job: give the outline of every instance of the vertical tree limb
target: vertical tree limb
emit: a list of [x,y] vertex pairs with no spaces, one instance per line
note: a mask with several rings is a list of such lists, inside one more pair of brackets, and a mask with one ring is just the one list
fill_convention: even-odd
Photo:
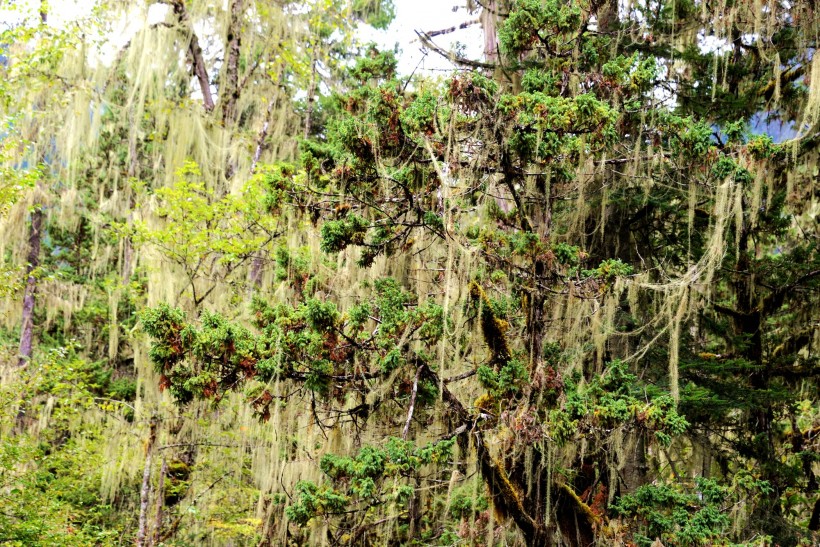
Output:
[[[271,115],[275,105],[275,100],[269,102],[263,125],[259,133],[256,144],[256,148],[252,160],[250,171],[251,175],[255,174],[257,166],[265,146],[265,141],[267,137],[269,129]],[[262,273],[264,262],[262,258],[258,256],[253,259],[250,271],[249,279],[250,283],[253,288],[259,288],[262,281]]]
[[264,122],[257,139],[256,146],[251,165],[250,170],[251,175],[255,174],[257,165],[261,157],[261,155],[265,147],[265,141],[267,137],[269,129],[271,115],[276,101],[271,101],[268,106]]
[[484,57],[487,62],[494,63],[498,61],[498,39],[497,35],[498,19],[497,4],[495,0],[489,0],[483,8],[479,18],[483,30],[484,48]]
[[162,527],[164,500],[164,489],[166,476],[168,475],[168,467],[167,460],[163,457],[158,486],[158,489],[156,499],[156,507],[155,520],[152,539],[150,545],[155,545],[160,542]]
[[155,443],[157,435],[157,428],[159,421],[158,417],[155,415],[151,417],[149,435],[146,445],[146,458],[140,494],[140,511],[138,525],[138,532],[136,542],[136,547],[142,547],[146,546],[148,508],[150,499],[152,458]]
[[37,283],[36,270],[39,266],[42,235],[42,227],[44,214],[42,205],[37,204],[32,211],[28,239],[29,249],[27,260],[27,280],[23,302],[18,366],[23,366],[31,359],[33,342],[33,317],[35,306]]
[[820,497],[818,497],[815,502],[814,506],[808,527],[808,530],[817,532],[816,531],[820,530]]
[[239,75],[239,63],[241,43],[241,21],[243,0],[232,0],[230,10],[230,20],[226,40],[226,49],[227,57],[221,87],[219,91],[222,105],[222,118],[223,126],[227,127],[237,121],[237,103],[240,96]]
[[[479,467],[483,479],[489,488],[493,503],[502,513],[510,516],[524,535],[527,545],[546,545],[546,527],[540,522],[536,522],[524,507],[521,496],[505,470],[492,456],[484,440],[483,432],[474,429],[470,432],[465,429],[463,435],[473,434]],[[440,382],[438,376],[426,365],[422,364],[420,368],[427,378],[437,385],[441,386],[441,399],[447,406],[453,418],[462,424],[474,426],[475,421],[461,402],[444,384]]]
[[[39,259],[42,239],[43,205],[38,203],[32,208],[28,240],[29,248],[26,271],[27,275],[26,287],[24,292],[19,351],[18,356],[18,367],[25,366],[31,358],[33,346],[33,317],[35,305],[37,286],[36,270],[39,266]],[[47,24],[48,16],[48,6],[45,0],[41,0],[39,13],[42,25]],[[23,412],[21,408],[18,419],[22,416]]]
[[174,13],[177,15],[179,21],[186,30],[190,32],[190,40],[188,48],[189,55],[191,59],[193,73],[198,81],[203,98],[203,106],[207,112],[211,112],[215,105],[210,87],[210,81],[205,64],[202,49],[199,43],[198,38],[192,27],[189,16],[184,4],[184,0],[174,0],[172,4]]
[[197,77],[203,97],[203,104],[206,111],[211,112],[214,108],[214,102],[210,88],[210,82],[203,58],[202,50],[199,44],[196,34],[192,31],[189,49],[192,60],[195,76]]
[[418,386],[419,378],[423,368],[423,365],[418,367],[415,377],[412,389],[411,396],[408,413],[405,425],[403,430],[402,437],[405,441],[408,434],[411,421],[413,416],[415,403],[417,398]]

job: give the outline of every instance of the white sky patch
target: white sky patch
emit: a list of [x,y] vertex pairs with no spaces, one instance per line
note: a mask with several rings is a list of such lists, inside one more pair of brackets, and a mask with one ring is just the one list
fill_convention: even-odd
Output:
[[[59,28],[63,28],[71,22],[81,18],[90,16],[93,10],[94,3],[87,0],[53,0],[48,3],[47,17],[49,25]],[[41,0],[16,0],[12,2],[0,1],[0,26],[5,27],[20,25],[25,23],[31,25],[39,23]]]
[[[72,21],[88,17],[92,14],[94,2],[80,0],[60,0],[48,2],[48,24],[56,27],[61,28],[67,25]],[[33,3],[39,6],[39,1],[35,2],[29,0],[28,3]]]
[[[414,72],[431,76],[448,72],[455,68],[447,59],[436,53],[423,48],[415,32],[419,30],[428,32],[446,29],[477,20],[479,12],[469,13],[466,9],[464,0],[395,0],[396,17],[388,29],[380,31],[364,25],[360,26],[359,37],[364,42],[374,42],[384,49],[392,49],[397,43],[399,47],[399,74],[407,76]],[[135,1],[129,15],[119,24],[114,26],[106,41],[113,46],[100,53],[96,61],[106,64],[112,61],[120,47],[124,46],[142,27],[159,23],[166,20],[169,9],[168,5],[157,3],[149,4],[146,14],[144,4]],[[433,42],[446,51],[457,50],[461,55],[474,60],[481,60],[483,39],[481,26],[476,22],[466,28],[434,37]],[[48,24],[57,28],[63,28],[71,22],[91,15],[94,3],[87,0],[53,0],[49,3]],[[0,26],[12,26],[24,23],[35,24],[39,22],[40,0],[18,0],[10,9],[4,1],[0,11]],[[206,28],[195,28],[197,32],[202,34],[201,38],[210,35]],[[215,44],[202,44],[208,55]]]
[[660,81],[665,82],[665,85],[659,85],[654,87],[653,92],[653,97],[656,102],[656,107],[662,106],[668,108],[674,108],[677,103],[677,83],[668,77],[670,69],[667,63],[656,59],[657,72],[657,76]]
[[[398,70],[401,75],[408,76],[418,67],[416,74],[436,75],[451,71],[454,67],[449,61],[437,53],[424,49],[415,32],[419,30],[428,32],[457,27],[463,23],[477,20],[479,12],[468,13],[464,6],[464,0],[395,0],[396,17],[388,29],[381,31],[363,25],[359,32],[360,39],[365,42],[373,41],[385,49],[392,49],[396,43],[400,49]],[[474,60],[481,60],[483,52],[483,39],[481,26],[476,23],[466,28],[434,37],[433,42],[445,50],[455,50],[458,42],[463,45],[461,55]]]
[[698,34],[698,46],[701,54],[712,53],[719,55],[732,51],[732,47],[728,40],[712,35],[706,35],[703,33]]

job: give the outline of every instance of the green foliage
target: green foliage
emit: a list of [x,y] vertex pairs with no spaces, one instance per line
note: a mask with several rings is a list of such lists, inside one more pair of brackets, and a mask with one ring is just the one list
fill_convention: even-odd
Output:
[[670,143],[672,151],[681,155],[686,159],[700,159],[704,157],[713,149],[712,130],[710,126],[705,122],[695,122],[690,119],[674,119],[674,126],[680,127],[680,133],[670,139]]
[[467,517],[473,513],[487,510],[489,504],[485,495],[476,495],[467,488],[471,485],[466,485],[454,491],[450,501],[449,510],[450,514],[453,518],[460,519]]
[[322,227],[321,235],[322,239],[321,246],[323,251],[328,252],[338,252],[343,250],[350,245],[360,245],[364,243],[366,233],[369,227],[369,223],[362,218],[354,214],[349,214],[343,220],[325,222]]
[[400,117],[406,133],[411,134],[432,135],[436,130],[436,116],[438,104],[438,100],[437,96],[433,91],[428,89],[421,92],[403,111]]
[[[160,25],[145,24],[110,62],[89,63],[112,45],[106,37],[128,13],[125,4],[99,3],[87,20],[51,29],[35,9],[3,32],[0,101],[7,115],[0,156],[4,297],[20,295],[29,239],[26,208],[43,213],[40,265],[33,273],[35,357],[26,368],[15,369],[18,337],[13,313],[0,333],[5,357],[0,449],[0,543],[102,545],[133,541],[143,454],[118,436],[144,433],[149,414],[157,428],[154,467],[148,469],[149,535],[166,544],[535,544],[718,544],[755,538],[784,545],[811,544],[817,485],[816,334],[820,270],[815,191],[818,111],[813,49],[819,21],[806,1],[773,4],[762,19],[744,4],[718,6],[686,0],[647,3],[517,0],[487,7],[480,19],[496,18],[500,51],[475,64],[458,43],[452,59],[464,68],[441,83],[398,74],[396,52],[356,44],[352,32],[358,20],[384,29],[396,13],[390,0],[312,0],[300,3],[240,3],[175,2]],[[169,409],[145,377],[143,331],[150,339],[149,357],[178,408]],[[219,91],[215,105],[200,101],[210,81]],[[251,424],[242,404],[273,424]],[[421,36],[426,51],[439,52],[435,42]],[[47,358],[49,345],[72,348]],[[158,459],[168,465],[161,485]],[[108,425],[125,421],[127,434]],[[111,504],[95,500],[104,489]]]
[[590,270],[583,270],[583,275],[587,277],[592,277],[602,282],[605,287],[610,286],[618,277],[625,277],[633,274],[634,270],[631,265],[623,263],[620,259],[606,259],[598,267]]
[[540,40],[544,40],[546,47],[555,47],[559,45],[566,34],[576,29],[581,21],[582,10],[580,5],[575,2],[567,3],[554,0],[516,0],[511,6],[509,15],[499,29],[499,41],[503,52],[513,55],[528,51],[532,47]]
[[317,331],[326,331],[332,329],[336,324],[339,315],[335,305],[331,302],[324,302],[312,298],[305,301],[305,316],[311,328]]
[[549,419],[552,424],[552,437],[561,444],[580,436],[596,438],[611,428],[630,422],[653,433],[662,446],[668,446],[673,438],[685,433],[689,425],[685,418],[678,413],[673,400],[666,394],[647,400],[644,389],[622,361],[611,362],[604,374],[580,385],[571,380],[566,380],[565,387],[566,398],[558,409],[550,411]]
[[412,442],[389,436],[381,446],[365,446],[354,456],[340,456],[328,454],[322,457],[319,466],[332,483],[320,485],[305,481],[297,484],[295,500],[285,509],[288,519],[303,527],[313,518],[345,513],[352,506],[364,510],[368,507],[378,507],[383,505],[403,509],[415,492],[406,480],[420,474],[425,466],[437,466],[446,464],[451,456],[454,440],[445,440],[418,447]]
[[675,545],[698,545],[721,541],[732,523],[727,510],[732,501],[747,495],[754,495],[771,491],[767,482],[753,479],[730,487],[722,486],[713,479],[698,477],[693,485],[671,484],[662,483],[641,486],[634,492],[622,497],[613,507],[615,513],[637,521],[635,537],[639,545],[649,545],[656,539]]
[[197,165],[189,161],[176,172],[177,183],[172,187],[156,189],[155,194],[160,203],[156,212],[161,222],[157,229],[147,222],[137,221],[132,224],[120,223],[115,226],[118,235],[130,237],[135,244],[152,247],[158,250],[164,258],[181,269],[186,277],[194,304],[198,306],[209,296],[219,282],[224,282],[254,255],[271,248],[279,234],[277,219],[268,212],[281,201],[284,183],[289,168],[281,166],[251,179],[239,194],[230,194],[220,197],[215,190],[199,180],[202,173]]
[[395,74],[397,62],[395,53],[388,51],[379,51],[374,44],[367,48],[366,53],[356,59],[355,64],[351,69],[349,73],[350,77],[363,83],[373,80],[390,80]]
[[[162,386],[169,389],[178,403],[184,404],[199,399],[208,399],[217,404],[227,392],[240,388],[243,383],[251,382],[246,394],[260,418],[270,418],[270,406],[273,400],[267,386],[256,384],[278,378],[296,381],[306,389],[321,396],[330,396],[333,379],[350,374],[358,357],[371,363],[374,370],[387,373],[418,357],[407,345],[415,341],[428,349],[442,337],[445,317],[442,307],[432,302],[416,305],[409,294],[391,277],[374,282],[375,299],[372,304],[364,303],[353,307],[346,313],[340,313],[335,303],[311,297],[294,306],[282,304],[273,307],[260,298],[253,299],[252,308],[260,332],[255,333],[212,312],[202,311],[198,324],[192,323],[182,311],[164,304],[141,311],[140,318],[143,329],[154,340],[149,355],[161,377]],[[379,326],[372,332],[366,328],[372,316]]]
[[395,18],[395,8],[392,0],[354,0],[352,6],[353,13],[357,17],[373,27],[382,30],[386,29]]
[[616,138],[615,125],[619,114],[605,102],[600,100],[591,93],[583,94],[571,99],[551,96],[542,92],[524,93],[514,95],[500,95],[498,102],[498,113],[518,130],[510,134],[509,146],[522,160],[553,164],[558,160],[568,161],[577,157],[583,148],[582,144],[595,147],[611,142]]
[[186,315],[178,309],[163,305],[155,309],[147,309],[141,313],[140,320],[146,332],[160,342],[152,347],[150,356],[158,373],[162,375],[162,384],[169,389],[179,403],[187,403],[196,398],[214,398],[217,402],[222,396],[222,392],[236,384],[238,380],[253,375],[255,340],[248,330],[230,323],[218,314],[203,311],[200,328],[186,323]]
[[501,365],[497,371],[487,366],[481,365],[477,370],[477,374],[479,381],[483,387],[485,387],[492,396],[498,398],[508,398],[520,392],[523,387],[529,382],[529,375],[527,371],[527,367],[519,360],[514,358]]
[[305,481],[299,481],[296,486],[296,502],[288,506],[285,510],[287,517],[298,525],[306,525],[310,520],[318,515],[338,513],[343,512],[348,505],[349,500],[345,497],[335,493],[332,488],[326,487],[322,488],[312,483]]
[[4,544],[12,546],[61,546],[116,545],[127,526],[127,518],[119,508],[101,500],[99,495],[104,457],[103,431],[98,427],[85,427],[80,435],[73,430],[77,417],[88,413],[105,411],[115,414],[122,410],[100,398],[97,393],[107,388],[97,382],[107,378],[97,365],[86,363],[76,357],[71,350],[52,351],[19,373],[16,379],[0,387],[0,422],[24,427],[30,421],[42,420],[47,425],[36,435],[18,432],[3,435],[0,445],[0,484],[3,490],[3,509],[0,513],[0,536]]

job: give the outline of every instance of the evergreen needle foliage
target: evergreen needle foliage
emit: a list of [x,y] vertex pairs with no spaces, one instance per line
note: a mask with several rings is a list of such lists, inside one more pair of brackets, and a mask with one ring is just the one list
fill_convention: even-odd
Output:
[[426,48],[453,61],[453,73],[436,78],[398,74],[396,52],[356,42],[356,26],[388,27],[397,9],[391,0],[301,0],[293,2],[149,0],[99,3],[69,24],[53,23],[52,6],[15,3],[0,41],[0,99],[5,125],[0,137],[0,543],[11,545],[508,545],[512,546],[705,545],[808,546],[820,543],[820,412],[817,347],[820,342],[820,214],[817,159],[820,152],[820,15],[812,1],[676,1],[498,0],[474,5],[486,38],[481,61],[439,48],[436,33],[418,35]]

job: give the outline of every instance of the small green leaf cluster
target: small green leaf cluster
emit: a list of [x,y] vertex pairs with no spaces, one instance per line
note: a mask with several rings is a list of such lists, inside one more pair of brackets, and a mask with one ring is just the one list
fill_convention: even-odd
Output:
[[773,159],[784,154],[782,146],[775,144],[769,135],[758,135],[751,138],[746,145],[746,149],[753,158],[757,160],[769,159]]
[[640,486],[635,491],[620,498],[612,507],[614,513],[628,519],[636,519],[634,536],[639,545],[650,546],[657,538],[666,544],[688,546],[719,543],[731,524],[731,519],[727,510],[735,500],[750,495],[762,493],[770,489],[768,483],[753,479],[746,485],[723,486],[713,479],[698,477],[692,485],[659,483]]
[[[605,62],[601,67],[601,74],[606,84],[610,87],[618,90],[634,98],[650,91],[656,79],[658,71],[658,65],[656,59],[651,56],[644,56],[639,53],[635,53],[630,56],[619,55]],[[639,108],[640,101],[637,105],[626,104],[627,109]]]
[[355,511],[365,512],[372,506],[390,505],[403,508],[414,493],[414,488],[406,482],[417,477],[425,466],[446,464],[450,459],[455,440],[450,439],[419,446],[412,442],[390,436],[381,446],[366,446],[353,456],[324,455],[319,464],[322,471],[330,480],[331,484],[318,485],[304,480],[298,484],[294,501],[285,509],[288,519],[303,527],[313,518]]
[[253,181],[264,189],[264,193],[262,201],[266,210],[271,213],[279,212],[284,204],[288,202],[292,191],[293,179],[295,172],[295,167],[288,163],[281,162],[274,164],[260,164],[258,173],[254,175]]
[[712,167],[712,174],[714,178],[720,181],[730,179],[740,184],[749,184],[754,181],[752,174],[746,169],[740,166],[731,158],[722,154]]
[[180,403],[186,403],[198,398],[220,400],[223,394],[240,380],[255,375],[253,367],[256,361],[254,356],[255,339],[247,329],[229,322],[219,314],[203,311],[199,328],[188,322],[185,313],[164,303],[156,308],[148,308],[141,313],[141,322],[146,332],[158,342],[152,346],[149,355],[158,373],[162,375],[162,385],[169,388],[175,399]]
[[134,379],[126,376],[117,378],[113,377],[114,371],[106,365],[105,361],[97,361],[85,364],[78,362],[78,371],[86,375],[84,381],[92,392],[102,397],[116,401],[128,402],[133,401],[136,395],[137,386]]
[[565,2],[558,0],[516,0],[511,5],[509,15],[501,24],[498,31],[500,45],[503,52],[512,56],[526,52],[540,42],[549,50],[556,51],[567,41],[567,34],[580,27],[582,12],[581,5],[576,2]]
[[715,148],[712,128],[705,121],[696,121],[691,118],[682,118],[674,116],[667,116],[663,125],[670,136],[669,141],[670,147],[673,153],[681,155],[685,160],[702,160]]
[[411,135],[418,134],[429,136],[433,134],[436,130],[435,124],[438,100],[436,95],[431,89],[423,90],[418,96],[417,95],[403,111],[400,116],[405,132]]
[[484,511],[488,509],[489,505],[488,499],[485,495],[481,494],[476,495],[474,485],[468,484],[454,490],[450,498],[449,509],[450,516],[455,519],[461,519],[469,516],[474,513]]
[[583,276],[595,278],[606,284],[611,284],[619,277],[625,277],[633,274],[634,270],[631,265],[625,263],[618,259],[606,259],[600,263],[599,267],[589,270],[583,270]]
[[360,245],[364,243],[365,237],[370,224],[367,221],[355,214],[349,214],[344,219],[333,221],[328,221],[323,224],[321,231],[321,247],[323,251],[329,253],[342,251],[350,245]]
[[631,424],[654,432],[659,442],[668,446],[672,438],[685,432],[689,424],[677,411],[673,400],[666,394],[647,400],[635,375],[629,372],[628,366],[623,361],[613,361],[602,376],[594,378],[584,385],[570,378],[565,379],[565,399],[560,408],[550,411],[549,418],[552,438],[562,444],[579,435],[602,434],[622,425]]
[[351,79],[356,80],[358,84],[363,84],[375,81],[380,81],[391,80],[395,76],[397,64],[396,54],[392,51],[381,51],[374,45],[370,45],[365,54],[357,57],[355,64],[350,70],[348,74]]
[[281,281],[291,279],[295,288],[301,287],[305,279],[309,277],[310,273],[310,251],[308,247],[303,247],[296,249],[291,249],[286,246],[282,245],[275,250],[274,257],[277,266],[276,273],[276,280]]
[[549,95],[557,95],[560,90],[561,79],[557,73],[540,69],[528,69],[523,73],[521,84],[523,91],[530,93],[540,92]]
[[187,319],[186,314],[178,308],[172,307],[165,302],[154,308],[147,308],[140,313],[140,321],[146,333],[157,341],[152,345],[149,355],[152,361],[165,367],[171,367],[184,358],[184,354],[180,334],[184,327]]
[[490,105],[495,98],[499,88],[498,83],[482,74],[478,72],[472,71],[465,74],[461,74],[451,79],[448,85],[448,98],[456,104],[460,104],[465,112],[473,111],[477,105],[482,105],[486,106]]
[[352,11],[355,16],[376,29],[386,30],[395,17],[395,8],[392,0],[353,0],[352,7]]
[[285,508],[285,513],[289,520],[303,527],[313,518],[320,515],[329,515],[343,513],[348,506],[350,500],[345,496],[337,494],[330,486],[321,487],[309,481],[299,481],[296,485],[295,502]]
[[[261,383],[277,377],[301,382],[304,388],[323,396],[330,396],[332,377],[348,375],[358,355],[385,374],[407,363],[410,342],[420,343],[417,353],[431,347],[442,337],[445,319],[443,308],[432,301],[416,304],[413,297],[391,277],[374,281],[374,301],[352,306],[347,314],[341,313],[334,302],[311,296],[294,305],[282,303],[272,306],[258,296],[252,302],[252,310],[259,332],[255,333],[212,312],[202,312],[198,324],[191,322],[181,310],[164,304],[144,310],[139,317],[146,333],[154,339],[149,355],[161,376],[162,386],[170,390],[177,402],[184,404],[195,399],[208,399],[217,402],[228,392],[253,379],[258,382],[246,392],[261,417],[268,418],[272,396]],[[376,323],[376,328],[369,327],[371,320]]]
[[512,397],[521,392],[522,388],[528,383],[530,379],[526,364],[517,358],[512,358],[499,366],[497,370],[491,367],[484,365],[479,366],[477,370],[477,377],[482,386],[488,391],[490,395],[497,399],[501,399]]
[[563,242],[560,242],[552,246],[552,252],[557,262],[563,265],[577,266],[585,254],[578,246],[568,244]]
[[588,148],[596,149],[617,139],[615,124],[618,118],[618,112],[591,93],[584,93],[572,98],[551,96],[542,92],[524,93],[514,95],[504,94],[498,98],[498,113],[514,131],[510,131],[508,145],[522,161],[559,165],[563,163],[577,160],[579,154]]

